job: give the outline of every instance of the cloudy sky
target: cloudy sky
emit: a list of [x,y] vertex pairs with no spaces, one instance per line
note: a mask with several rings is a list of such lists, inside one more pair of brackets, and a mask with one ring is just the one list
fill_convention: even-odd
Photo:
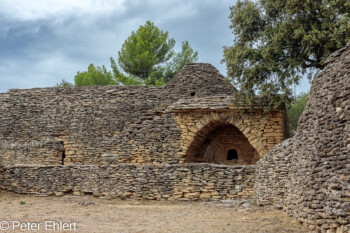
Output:
[[[212,64],[219,69],[222,74],[226,75],[225,65],[220,63],[223,56],[223,46],[231,45],[233,41],[233,35],[229,27],[229,8],[235,1],[223,0],[122,0],[0,0],[0,93],[13,88],[22,88],[45,87],[53,86],[63,79],[73,82],[76,72],[86,70],[89,64],[110,66],[109,57],[117,58],[117,52],[126,38],[141,25],[150,20],[161,29],[167,31],[177,42],[175,50],[179,51],[182,41],[188,40],[193,48],[199,52],[199,62],[206,62]],[[297,90],[304,91],[308,90],[309,85],[306,81]]]

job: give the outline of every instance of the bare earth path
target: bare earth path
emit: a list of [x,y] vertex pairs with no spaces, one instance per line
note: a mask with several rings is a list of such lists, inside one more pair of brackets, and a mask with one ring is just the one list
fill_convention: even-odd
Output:
[[[6,226],[6,222],[10,224],[7,231],[0,230],[0,232],[138,232],[259,232],[271,233],[276,232],[307,232],[306,228],[298,223],[294,218],[290,218],[280,210],[274,210],[253,206],[236,206],[226,202],[186,202],[119,200],[115,199],[109,200],[96,198],[89,196],[38,197],[27,195],[19,195],[0,190],[0,225]],[[61,222],[74,229],[74,222],[76,222],[77,231],[45,231],[45,227],[52,229],[52,221]],[[20,230],[19,222],[28,227],[28,222],[32,223],[31,227],[35,229],[35,224],[39,224],[39,230],[25,231]],[[16,225],[15,231],[12,229]]]

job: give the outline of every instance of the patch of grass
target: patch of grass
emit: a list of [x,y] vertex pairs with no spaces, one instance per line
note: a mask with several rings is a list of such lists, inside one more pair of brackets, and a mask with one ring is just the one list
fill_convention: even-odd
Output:
[[25,203],[27,202],[23,201],[18,202],[22,205],[27,204]]

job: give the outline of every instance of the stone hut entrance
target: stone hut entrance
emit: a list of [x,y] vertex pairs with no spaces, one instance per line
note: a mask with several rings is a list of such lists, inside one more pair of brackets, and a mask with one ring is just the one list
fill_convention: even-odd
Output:
[[227,156],[227,160],[238,160],[238,155],[236,150],[234,149],[232,149],[228,151]]
[[261,109],[242,106],[234,106],[232,102],[232,97],[226,96],[219,96],[207,98],[198,97],[191,99],[182,99],[170,106],[168,112],[172,112],[176,114],[175,119],[179,129],[181,129],[181,136],[180,149],[177,153],[180,159],[179,163],[204,162],[209,162],[223,164],[238,164],[242,165],[247,164],[254,164],[259,159],[265,156],[266,152],[285,139],[288,131],[285,123],[286,117],[285,113],[278,110],[274,110],[265,113]]
[[234,126],[232,124],[220,122],[216,122],[207,127],[206,127],[198,133],[189,147],[186,154],[186,162],[204,162],[224,164],[254,164],[260,158],[257,152],[249,142],[247,138]]

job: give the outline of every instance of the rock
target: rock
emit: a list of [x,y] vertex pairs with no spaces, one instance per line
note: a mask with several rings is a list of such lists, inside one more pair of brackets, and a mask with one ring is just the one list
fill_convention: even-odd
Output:
[[242,207],[247,208],[251,207],[251,204],[249,203],[243,203]]

